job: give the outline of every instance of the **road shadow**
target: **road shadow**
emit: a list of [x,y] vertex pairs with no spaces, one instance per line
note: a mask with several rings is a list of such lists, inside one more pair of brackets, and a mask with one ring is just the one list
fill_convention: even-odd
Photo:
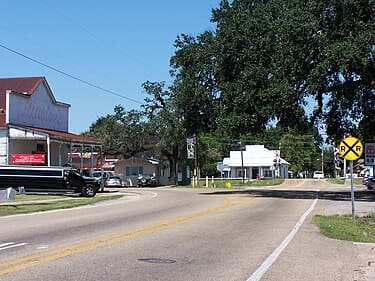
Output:
[[[273,190],[265,189],[247,189],[245,190],[233,190],[217,191],[206,193],[201,193],[207,195],[223,195],[238,194],[247,195],[255,197],[271,197],[275,198],[296,199],[315,199],[339,201],[351,201],[351,191],[320,191],[298,190],[281,190],[271,189]],[[374,191],[361,190],[359,191],[355,191],[355,200],[365,202],[375,202],[375,195]]]

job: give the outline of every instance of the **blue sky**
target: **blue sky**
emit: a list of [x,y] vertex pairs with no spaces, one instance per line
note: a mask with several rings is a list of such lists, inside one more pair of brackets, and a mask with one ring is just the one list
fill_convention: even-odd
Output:
[[[169,59],[174,53],[173,42],[180,33],[196,35],[214,27],[210,24],[211,9],[218,6],[220,0],[194,0],[184,1],[168,0],[152,1],[140,0],[136,1],[124,0],[111,1],[87,0],[67,0],[63,1],[47,0],[24,1],[20,0],[1,0],[2,14],[0,24],[0,44],[69,74],[142,103],[146,96],[140,85],[146,81],[164,81],[168,84],[172,81],[169,72]],[[70,113],[70,132],[80,133],[86,130],[99,117],[113,113],[114,106],[120,104],[127,110],[140,107],[138,103],[109,94],[62,75],[0,47],[0,78],[12,77],[45,76],[57,100],[71,104]]]

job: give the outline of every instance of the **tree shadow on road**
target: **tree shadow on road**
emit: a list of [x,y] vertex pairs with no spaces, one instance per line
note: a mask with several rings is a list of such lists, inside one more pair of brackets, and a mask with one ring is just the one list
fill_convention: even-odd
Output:
[[[263,189],[247,189],[245,190],[234,190],[218,191],[207,193],[201,193],[207,195],[216,195],[241,194],[248,195],[256,197],[269,197],[291,199],[316,199],[340,201],[351,201],[351,191],[320,191],[298,190],[279,190],[271,189],[273,190]],[[355,191],[355,200],[365,202],[375,202],[375,195],[374,191],[361,190],[359,191]]]

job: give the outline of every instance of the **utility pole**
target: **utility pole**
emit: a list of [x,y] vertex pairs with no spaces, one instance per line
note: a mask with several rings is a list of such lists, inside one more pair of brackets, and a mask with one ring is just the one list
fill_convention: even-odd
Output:
[[241,154],[241,158],[242,174],[242,183],[243,183],[245,182],[244,177],[244,169],[243,154],[243,148],[242,141],[240,138],[240,144]]
[[199,178],[198,165],[198,160],[197,149],[198,143],[196,135],[195,134],[193,135],[194,141],[194,154],[195,170],[195,175],[196,185],[194,186],[198,186],[199,185],[198,176]]

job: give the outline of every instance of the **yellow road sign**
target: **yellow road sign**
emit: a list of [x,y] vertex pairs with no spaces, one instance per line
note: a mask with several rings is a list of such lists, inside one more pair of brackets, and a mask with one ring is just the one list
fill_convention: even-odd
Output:
[[354,137],[347,137],[341,141],[339,148],[339,153],[347,160],[356,160],[361,157],[361,156],[363,152],[363,146],[360,140]]

